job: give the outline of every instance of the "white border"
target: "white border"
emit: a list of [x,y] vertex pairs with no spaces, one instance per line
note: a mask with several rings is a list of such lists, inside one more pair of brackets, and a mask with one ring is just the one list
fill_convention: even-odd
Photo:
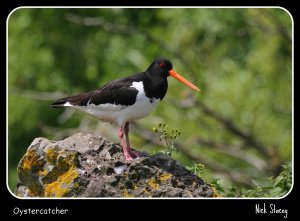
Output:
[[[70,200],[74,200],[95,199],[102,200],[106,199],[111,200],[126,200],[139,199],[150,200],[154,199],[171,200],[175,199],[188,200],[195,199],[208,200],[231,199],[235,200],[246,199],[253,199],[257,200],[260,199],[267,200],[280,199],[284,198],[289,195],[292,190],[294,186],[294,21],[293,17],[290,12],[286,9],[280,6],[231,6],[210,6],[200,7],[186,6],[182,7],[176,6],[172,7],[154,6],[143,7],[139,6],[97,6],[93,7],[89,6],[30,6],[22,6],[16,8],[11,11],[7,17],[6,24],[6,131],[7,129],[6,138],[6,186],[8,190],[15,198],[23,200],[29,200],[34,199],[41,200],[48,199],[55,200],[59,199]],[[237,8],[274,8],[280,9],[286,12],[290,16],[292,24],[292,185],[288,193],[281,197],[259,198],[252,197],[250,198],[221,197],[211,198],[183,198],[185,197],[167,198],[168,197],[162,198],[155,197],[149,198],[145,197],[145,198],[140,197],[130,198],[121,198],[113,197],[115,198],[103,197],[92,197],[88,198],[84,197],[73,198],[69,197],[52,197],[54,198],[46,197],[38,197],[22,198],[15,195],[10,189],[8,183],[8,27],[9,17],[16,11],[24,8],[36,9],[41,8],[92,8],[90,9],[99,8],[163,8],[167,9],[182,8],[211,8],[215,9],[224,8],[228,9]]]

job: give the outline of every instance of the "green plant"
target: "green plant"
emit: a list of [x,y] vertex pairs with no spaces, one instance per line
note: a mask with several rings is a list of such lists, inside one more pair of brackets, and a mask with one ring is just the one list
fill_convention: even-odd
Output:
[[223,188],[219,182],[220,179],[216,178],[218,179],[213,178],[211,179],[207,179],[205,175],[204,176],[205,170],[205,165],[201,163],[195,163],[195,161],[191,167],[187,167],[187,169],[194,173],[196,175],[202,178],[202,179],[205,183],[209,183],[217,192],[219,196],[219,193],[224,193],[224,189]]
[[265,182],[260,183],[254,180],[252,180],[253,184],[255,185],[255,189],[253,190],[248,190],[241,193],[241,197],[258,197],[256,196],[265,197],[280,197],[285,195],[290,189],[292,185],[292,169],[290,161],[289,163],[282,165],[283,169],[281,173],[276,177],[272,177],[268,178]]
[[214,178],[210,180],[210,184],[214,189],[215,187],[215,190],[219,193],[224,193],[224,189],[219,182],[220,179],[218,178]]
[[177,152],[177,150],[175,146],[175,141],[180,134],[181,133],[180,131],[176,129],[168,130],[168,125],[167,125],[164,123],[159,123],[158,126],[153,128],[153,131],[158,133],[160,134],[160,138],[165,140],[166,145],[167,149],[163,151],[161,151],[169,156],[171,156],[173,152],[173,151]]
[[280,197],[285,195],[290,189],[292,185],[292,169],[290,161],[289,163],[282,165],[283,169],[281,173],[276,177],[272,177],[258,181],[259,180],[252,180],[254,187],[253,189],[248,189],[240,188],[233,186],[228,188],[224,188],[219,184],[219,179],[208,179],[203,176],[205,170],[205,166],[200,163],[194,163],[192,167],[186,167],[196,175],[202,178],[206,182],[210,184],[218,193],[225,197],[254,197],[252,198],[259,197]]
[[187,167],[187,169],[194,173],[196,175],[203,178],[203,172],[205,168],[204,164],[200,163],[193,163],[193,166],[191,167]]

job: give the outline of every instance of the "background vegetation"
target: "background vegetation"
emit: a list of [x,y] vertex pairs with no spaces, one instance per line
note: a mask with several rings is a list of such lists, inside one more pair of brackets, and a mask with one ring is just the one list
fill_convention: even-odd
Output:
[[263,183],[271,176],[278,176],[282,170],[282,165],[291,161],[292,155],[292,26],[291,19],[286,12],[278,8],[268,9],[261,8],[243,9],[124,9],[120,8],[108,9],[22,9],[14,11],[8,22],[8,128],[9,186],[13,191],[17,183],[16,166],[30,144],[35,137],[44,137],[55,140],[64,138],[78,132],[87,132],[108,137],[111,141],[118,142],[116,126],[98,121],[90,116],[70,110],[49,109],[49,104],[60,97],[94,89],[112,80],[145,70],[155,57],[162,56],[169,58],[173,63],[174,69],[202,89],[202,93],[196,93],[173,79],[169,79],[169,89],[166,97],[158,106],[155,112],[131,126],[131,138],[133,146],[137,149],[153,153],[165,149],[164,143],[159,138],[159,134],[150,130],[160,122],[164,122],[174,129],[182,131],[175,143],[178,152],[171,155],[189,168],[199,163],[206,165],[203,176],[218,180],[219,186],[250,190],[257,188],[257,183]]

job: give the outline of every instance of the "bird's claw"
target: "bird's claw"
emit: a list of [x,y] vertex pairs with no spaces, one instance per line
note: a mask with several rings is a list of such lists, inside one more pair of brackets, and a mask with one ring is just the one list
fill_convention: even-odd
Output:
[[130,149],[129,153],[131,157],[136,158],[140,157],[141,154],[137,151],[131,150]]

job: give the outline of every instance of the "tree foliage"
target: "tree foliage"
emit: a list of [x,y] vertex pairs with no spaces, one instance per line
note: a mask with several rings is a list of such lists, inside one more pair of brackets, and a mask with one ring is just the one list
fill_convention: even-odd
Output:
[[174,69],[201,88],[202,92],[197,94],[173,79],[169,79],[169,89],[166,97],[158,106],[155,112],[146,118],[135,123],[131,128],[131,138],[136,149],[150,152],[161,150],[163,144],[151,129],[160,122],[165,122],[172,128],[178,128],[181,132],[181,136],[176,142],[178,153],[173,156],[189,167],[195,162],[204,164],[207,169],[207,175],[220,181],[222,185],[235,185],[250,188],[256,188],[251,180],[279,175],[282,165],[292,157],[292,22],[287,12],[278,8],[228,8],[224,9],[206,8],[158,8],[154,9],[122,8],[94,8],[90,9],[68,8],[20,8],[12,13],[8,21],[8,132],[9,184],[13,190],[16,184],[16,165],[33,139],[42,136],[51,139],[60,139],[80,131],[103,135],[118,143],[115,126],[100,122],[81,113],[70,110],[54,110],[49,108],[49,104],[55,99],[80,92],[93,90],[112,80],[145,70],[155,57],[165,56],[173,62]]

